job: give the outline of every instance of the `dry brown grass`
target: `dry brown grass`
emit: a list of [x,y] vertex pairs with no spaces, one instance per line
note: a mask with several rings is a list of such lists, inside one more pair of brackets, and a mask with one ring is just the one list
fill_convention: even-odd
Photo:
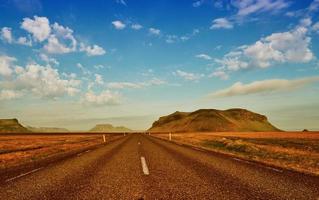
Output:
[[[217,132],[215,133],[175,133],[171,136],[173,140],[179,142],[193,145],[215,151],[229,154],[243,158],[257,161],[281,167],[318,175],[319,175],[319,132],[241,132]],[[168,139],[168,134],[153,134],[154,136]]]
[[[21,165],[39,160],[60,154],[72,151],[76,151],[82,149],[99,144],[103,142],[102,135],[56,135],[58,136],[50,135],[15,135],[13,136],[0,136],[0,170],[3,169]],[[107,141],[111,140],[121,136],[107,135],[106,136]]]

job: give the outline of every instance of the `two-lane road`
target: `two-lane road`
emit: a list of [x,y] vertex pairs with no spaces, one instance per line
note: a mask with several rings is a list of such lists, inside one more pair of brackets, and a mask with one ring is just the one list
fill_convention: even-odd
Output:
[[102,147],[59,162],[54,163],[42,168],[36,168],[28,172],[0,181],[0,199],[98,199],[312,199],[317,200],[319,196],[319,178],[289,171],[277,169],[253,163],[249,163],[230,157],[189,148],[141,134],[131,134]]

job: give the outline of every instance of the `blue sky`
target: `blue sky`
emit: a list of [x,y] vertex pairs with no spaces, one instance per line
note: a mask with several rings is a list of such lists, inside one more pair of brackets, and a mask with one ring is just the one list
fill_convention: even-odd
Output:
[[25,124],[36,126],[55,126],[64,127],[74,130],[85,130],[97,123],[112,123],[116,125],[124,125],[134,129],[144,129],[150,127],[152,122],[160,116],[176,111],[191,111],[201,108],[226,109],[236,107],[246,108],[268,116],[269,120],[280,128],[291,130],[310,129],[319,130],[319,108],[319,61],[319,1],[265,0],[222,1],[218,0],[170,0],[150,1],[142,0],[78,1],[0,0],[0,118],[17,118]]

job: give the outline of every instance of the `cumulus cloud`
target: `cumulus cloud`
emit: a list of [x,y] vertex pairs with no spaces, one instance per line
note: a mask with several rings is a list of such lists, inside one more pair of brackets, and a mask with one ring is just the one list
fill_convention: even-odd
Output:
[[78,88],[81,82],[79,80],[73,79],[68,80],[66,79],[62,79],[57,69],[55,69],[49,66],[43,66],[36,64],[28,64],[22,71],[17,74],[17,77],[14,83],[17,89],[24,89],[32,91],[32,93],[38,96],[43,97],[50,98],[54,98],[66,95],[72,96],[79,92]]
[[213,23],[210,28],[211,29],[232,29],[233,27],[233,23],[227,19],[225,18],[218,18],[214,20],[213,20],[212,24]]
[[105,105],[116,105],[120,103],[120,101],[121,95],[117,92],[113,92],[109,90],[105,90],[98,94],[94,93],[93,91],[89,91],[85,94],[84,99],[84,103],[100,106]]
[[153,28],[149,28],[149,32],[152,36],[153,35],[159,36],[161,32],[159,29]]
[[28,46],[32,46],[32,43],[31,38],[27,39],[26,37],[19,37],[17,41],[15,42],[18,44]]
[[48,40],[48,44],[45,45],[44,48],[45,49],[47,53],[54,54],[63,54],[72,52],[72,49],[59,42],[58,38],[56,36],[52,35],[51,35]]
[[273,79],[260,81],[256,81],[248,84],[244,84],[240,82],[238,82],[234,84],[230,87],[222,90],[217,91],[209,95],[211,97],[228,97],[232,96],[245,95],[262,93],[277,92],[281,91],[294,90],[305,86],[306,85],[314,83],[319,81],[319,76],[314,76],[316,77],[309,77],[298,79],[293,80],[279,79]]
[[178,76],[186,80],[191,81],[196,81],[202,78],[203,77],[205,76],[202,74],[198,74],[187,72],[180,70],[175,70],[177,71],[173,72],[173,75]]
[[12,67],[13,68],[12,64],[15,60],[16,62],[16,58],[7,56],[5,55],[0,55],[0,75],[6,77],[12,76],[11,75],[13,71]]
[[194,57],[206,60],[211,60],[212,59],[209,55],[205,54],[199,54]]
[[15,66],[14,70],[11,71],[11,78],[0,82],[0,85],[3,90],[7,90],[14,91],[18,94],[24,93],[33,95],[38,97],[45,98],[55,98],[60,97],[66,95],[72,96],[79,92],[79,87],[82,81],[76,80],[73,76],[68,77],[71,79],[63,79],[59,73],[57,69],[55,69],[50,66],[42,66],[35,63],[31,63],[25,67]]
[[[56,22],[51,25],[47,17],[42,17],[34,16],[34,19],[28,18],[24,18],[21,24],[21,28],[25,30],[30,33],[35,41],[42,42],[47,41],[43,47],[43,48],[47,54],[64,54],[78,51],[85,52],[88,56],[105,55],[105,50],[101,47],[95,44],[91,46],[81,43],[80,48],[76,39],[73,34],[73,30],[71,28],[63,26]],[[6,39],[6,41],[13,40],[15,43],[25,45],[32,46],[31,40],[29,40],[25,37],[21,37],[17,40],[14,40],[11,33],[11,29],[3,29],[3,35]],[[116,22],[115,25],[119,25],[118,27],[120,30],[122,25]],[[9,39],[10,35],[12,39]]]
[[32,34],[33,38],[37,41],[41,42],[47,39],[49,36],[51,32],[51,29],[50,24],[48,18],[44,17],[42,17],[34,16],[34,19],[26,18],[24,18],[22,24],[21,23],[21,28],[27,31]]
[[81,43],[80,47],[80,51],[87,52],[85,53],[89,56],[97,56],[104,55],[106,52],[103,48],[97,45],[89,46],[89,45],[87,46],[82,43]]
[[1,33],[0,38],[4,41],[10,44],[14,43],[17,44],[29,46],[32,46],[32,43],[30,38],[29,40],[25,37],[20,37],[16,40],[14,37],[12,33],[12,29],[8,27],[4,27],[1,29]]
[[307,36],[308,29],[301,26],[299,26],[294,29],[286,32],[274,33],[264,38],[262,38],[253,44],[251,45],[245,45],[238,48],[234,51],[232,51],[227,54],[221,59],[215,59],[216,63],[221,65],[218,71],[222,71],[227,72],[236,71],[241,69],[254,68],[265,68],[269,67],[274,64],[291,62],[296,63],[302,63],[311,61],[315,57],[310,49],[310,44],[311,40],[309,36]]
[[268,67],[272,61],[285,62],[307,62],[313,59],[313,54],[309,48],[311,39],[307,35],[307,29],[304,27],[299,27],[291,31],[280,33],[275,33],[269,36],[258,41],[254,44],[244,49],[244,52],[247,56],[252,58],[258,66],[263,67]]
[[44,46],[44,48],[48,53],[55,54],[61,54],[68,53],[76,51],[76,48],[77,42],[73,35],[73,30],[68,27],[65,27],[56,23],[52,24],[53,34],[50,35],[48,39],[48,43]]
[[133,24],[132,23],[131,28],[135,30],[139,30],[143,28],[143,26],[139,24]]
[[1,39],[2,39],[7,42],[10,43],[14,42],[13,41],[13,37],[12,35],[11,28],[7,27],[3,27],[1,30]]
[[104,81],[102,75],[98,74],[95,74],[95,83],[99,85],[103,85],[104,83]]
[[123,30],[126,26],[124,23],[118,20],[114,21],[113,20],[112,25],[113,25],[115,29],[119,30]]

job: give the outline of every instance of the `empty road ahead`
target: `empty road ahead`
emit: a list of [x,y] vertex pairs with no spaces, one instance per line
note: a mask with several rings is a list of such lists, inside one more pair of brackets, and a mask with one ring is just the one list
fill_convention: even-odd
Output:
[[145,199],[277,199],[319,199],[319,178],[247,162],[230,157],[189,148],[141,134],[131,134],[97,149],[77,155],[65,160],[50,164],[41,168],[35,168],[29,171],[0,181],[0,199],[40,199]]

